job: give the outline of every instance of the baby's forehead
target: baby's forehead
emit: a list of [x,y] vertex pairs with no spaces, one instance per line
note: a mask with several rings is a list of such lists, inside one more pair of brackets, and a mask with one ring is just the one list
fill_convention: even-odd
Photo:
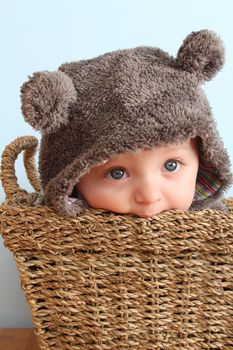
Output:
[[196,141],[194,139],[190,140],[191,139],[179,144],[170,144],[156,147],[148,149],[149,148],[140,148],[134,151],[121,153],[117,155],[110,159],[111,160],[131,160],[135,158],[135,156],[137,156],[142,155],[146,153],[147,155],[151,153],[152,154],[160,154],[164,153],[164,154],[176,151],[188,151],[194,149],[197,145]]

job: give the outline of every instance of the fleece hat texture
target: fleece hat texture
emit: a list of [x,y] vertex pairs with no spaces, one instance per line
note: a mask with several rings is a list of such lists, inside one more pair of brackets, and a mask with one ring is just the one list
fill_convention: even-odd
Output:
[[140,148],[148,149],[169,144],[177,144],[185,141],[189,138],[199,137],[200,164],[197,178],[195,195],[190,210],[199,210],[207,207],[225,210],[221,200],[223,194],[232,182],[229,157],[217,130],[207,98],[200,86],[206,81],[211,80],[224,64],[224,48],[221,39],[212,31],[202,30],[188,35],[179,50],[176,58],[156,47],[139,47],[107,53],[96,58],[63,64],[54,72],[45,71],[36,73],[21,87],[22,111],[26,121],[42,133],[39,163],[39,168],[45,203],[60,213],[71,216],[75,216],[85,210],[87,203],[80,193],[74,197],[73,190],[79,179],[83,175],[91,168],[104,162],[119,153],[135,151]]

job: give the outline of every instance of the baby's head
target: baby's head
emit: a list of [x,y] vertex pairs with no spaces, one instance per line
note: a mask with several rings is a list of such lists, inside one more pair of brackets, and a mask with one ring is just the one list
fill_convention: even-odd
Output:
[[93,59],[63,64],[56,72],[37,72],[22,87],[22,110],[26,120],[37,130],[42,131],[39,166],[44,198],[46,204],[62,214],[75,216],[90,207],[107,209],[119,213],[129,213],[147,217],[169,209],[197,210],[208,207],[221,208],[219,201],[232,180],[229,158],[218,132],[207,98],[201,87],[202,83],[211,79],[221,68],[224,62],[224,52],[222,41],[212,32],[205,30],[191,33],[184,41],[175,58],[160,49],[149,47],[140,47],[108,53]]
[[189,139],[178,145],[174,144],[147,150],[140,149],[136,152],[126,153],[122,153],[110,159],[105,163],[95,166],[79,179],[77,186],[77,192],[82,194],[90,207],[105,209],[119,213],[135,214],[141,217],[150,217],[164,211],[171,209],[176,209],[189,210],[194,198],[199,162],[198,144],[197,139]]

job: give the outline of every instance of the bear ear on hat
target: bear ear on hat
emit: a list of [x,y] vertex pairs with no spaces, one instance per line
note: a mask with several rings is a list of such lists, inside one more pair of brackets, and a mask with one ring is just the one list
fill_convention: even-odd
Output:
[[177,56],[177,60],[178,64],[182,69],[195,74],[202,81],[207,81],[213,78],[217,72],[221,69],[224,63],[225,59],[225,52],[222,40],[213,32],[208,30],[200,30],[202,31],[193,32],[186,37],[183,43],[178,52]]
[[37,72],[32,75],[27,82],[25,82],[21,88],[21,100],[22,104],[21,107],[25,120],[36,130],[46,133],[57,131],[62,125],[68,125],[69,107],[76,99],[76,91],[72,81],[65,73],[58,71],[52,72],[45,71],[41,72]]

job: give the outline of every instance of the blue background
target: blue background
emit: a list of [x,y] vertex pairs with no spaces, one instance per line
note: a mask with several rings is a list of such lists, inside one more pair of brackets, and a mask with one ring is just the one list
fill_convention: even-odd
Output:
[[[184,38],[192,31],[206,28],[216,31],[224,41],[226,49],[226,63],[223,70],[210,82],[204,86],[214,113],[220,133],[232,160],[233,156],[232,119],[233,47],[232,35],[233,23],[232,19],[233,7],[233,1],[229,0],[163,0],[159,1],[153,0],[44,0],[38,1],[28,0],[9,0],[1,3],[0,25],[1,45],[1,102],[0,153],[4,146],[20,135],[34,135],[40,137],[23,119],[20,108],[20,87],[30,74],[36,71],[47,70],[56,70],[61,63],[93,57],[108,51],[144,45],[157,46],[175,56]],[[11,255],[4,246],[0,238],[0,327],[22,327],[31,326],[31,317],[22,292],[16,267]],[[20,185],[24,188],[30,190],[23,168],[21,156],[17,162],[16,170]],[[0,201],[4,200],[4,193],[0,187]],[[233,195],[232,188],[227,195]]]

